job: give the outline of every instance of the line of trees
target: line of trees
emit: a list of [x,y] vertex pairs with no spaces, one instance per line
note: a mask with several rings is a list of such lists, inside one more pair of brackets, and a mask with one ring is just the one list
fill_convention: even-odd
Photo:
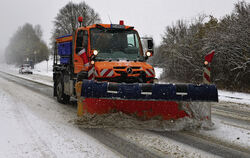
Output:
[[[35,63],[48,59],[49,54],[50,56],[50,51],[47,45],[42,39],[42,35],[43,33],[40,25],[33,26],[27,22],[26,24],[18,28],[11,38],[9,43],[5,50],[5,58],[8,64],[13,64],[18,65],[23,64],[26,60],[32,61]],[[68,2],[63,8],[61,8],[54,21],[54,28],[52,32],[51,42],[54,43],[55,39],[60,36],[68,34],[72,34],[72,30],[78,28],[78,17],[81,16],[83,17],[83,25],[89,25],[101,22],[99,14],[97,13],[83,1],[79,3]],[[53,50],[53,44],[52,45]]]
[[155,55],[151,61],[154,65],[165,68],[163,78],[169,81],[196,83],[201,83],[203,70],[204,57],[210,50],[215,50],[215,56],[211,66],[212,82],[216,84],[220,88],[232,90],[249,91],[250,89],[250,4],[243,1],[235,4],[233,12],[219,20],[212,16],[199,15],[193,22],[189,23],[180,19],[174,26],[167,26],[163,38],[161,45],[156,50]]
[[33,27],[31,24],[27,23],[20,27],[18,29],[11,38],[9,43],[5,50],[5,58],[8,64],[12,64],[19,65],[24,63],[27,61],[32,61],[35,63],[48,59],[49,53],[49,49],[46,44],[42,39],[42,30],[40,25],[37,25]]

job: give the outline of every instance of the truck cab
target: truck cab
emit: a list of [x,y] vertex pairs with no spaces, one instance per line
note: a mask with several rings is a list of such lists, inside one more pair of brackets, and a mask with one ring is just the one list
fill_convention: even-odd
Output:
[[[84,27],[80,27],[71,35],[60,37],[56,39],[54,61],[54,95],[58,97],[60,94],[58,101],[62,102],[64,97],[66,101],[69,100],[70,96],[75,96],[74,84],[78,81],[85,79],[103,82],[130,83],[153,83],[155,76],[154,68],[146,62],[147,58],[153,55],[153,43],[152,38],[146,38],[146,50],[143,51],[142,43],[138,33],[132,26],[125,26],[123,20],[118,24],[96,24]],[[57,59],[59,55],[60,59]]]

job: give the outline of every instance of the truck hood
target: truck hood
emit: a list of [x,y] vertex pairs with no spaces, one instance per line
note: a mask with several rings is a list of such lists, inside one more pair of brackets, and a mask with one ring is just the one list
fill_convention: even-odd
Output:
[[153,67],[147,63],[143,62],[125,61],[118,61],[120,62],[114,61],[109,62],[107,61],[103,61],[99,62],[96,62],[95,65],[95,69],[99,71],[102,69],[119,69],[133,67],[131,68],[144,69],[153,69]]
[[120,76],[121,72],[127,73],[129,77],[130,76],[139,76],[140,74],[140,72],[145,72],[146,76],[149,77],[154,78],[155,76],[154,68],[152,66],[145,62],[126,61],[99,61],[101,62],[96,62],[95,65],[96,76],[101,77],[111,77]]

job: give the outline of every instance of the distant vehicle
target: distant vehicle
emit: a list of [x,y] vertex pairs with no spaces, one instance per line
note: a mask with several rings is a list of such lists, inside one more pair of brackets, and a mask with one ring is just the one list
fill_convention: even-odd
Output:
[[19,70],[19,74],[33,74],[31,67],[31,65],[29,64],[24,64],[20,66]]

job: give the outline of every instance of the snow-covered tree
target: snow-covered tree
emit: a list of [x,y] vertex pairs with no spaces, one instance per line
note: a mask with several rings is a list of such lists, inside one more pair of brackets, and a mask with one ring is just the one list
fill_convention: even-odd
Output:
[[[161,59],[154,59],[163,62],[160,64],[166,68],[165,77],[172,80],[176,80],[186,82],[202,82],[202,76],[204,57],[209,51],[214,50],[216,53],[212,65],[212,81],[217,84],[217,86],[224,88],[250,91],[250,84],[249,86],[250,77],[250,4],[243,1],[237,3],[232,13],[219,20],[211,16],[200,16],[194,21],[190,23],[180,20],[174,26],[168,26],[163,37],[161,46],[157,53]],[[205,21],[206,17],[210,20]]]

